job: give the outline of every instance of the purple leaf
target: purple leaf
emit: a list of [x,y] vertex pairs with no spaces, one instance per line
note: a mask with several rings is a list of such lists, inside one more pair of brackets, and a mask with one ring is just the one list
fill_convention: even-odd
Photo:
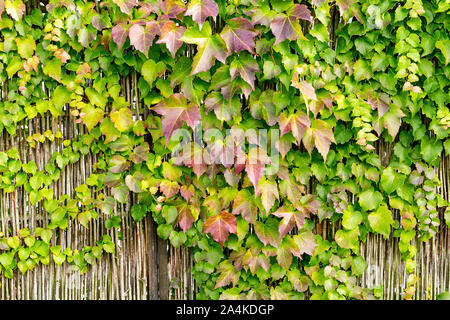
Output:
[[238,52],[244,50],[254,53],[254,39],[257,34],[254,28],[252,23],[248,20],[242,17],[238,17],[230,20],[227,25],[221,33],[221,37],[225,42],[227,46],[229,53],[234,52]]
[[201,30],[203,25],[203,24],[207,18],[211,16],[211,17],[215,18],[218,14],[219,8],[214,0],[193,0],[189,2],[187,11],[185,13],[186,16],[192,16],[192,18],[199,26]]
[[134,46],[138,50],[142,52],[146,57],[150,47],[155,37],[159,32],[159,27],[156,21],[152,20],[152,21],[147,22],[145,26],[138,24],[133,24],[129,30],[130,44]]

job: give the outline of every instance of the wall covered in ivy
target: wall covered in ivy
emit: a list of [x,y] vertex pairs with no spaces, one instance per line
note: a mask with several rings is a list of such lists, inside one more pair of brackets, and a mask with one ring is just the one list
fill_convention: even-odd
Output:
[[313,0],[309,1],[279,0],[135,0],[75,1],[0,0],[0,299],[432,299],[448,297],[450,282],[449,227],[450,147],[450,2],[446,0]]

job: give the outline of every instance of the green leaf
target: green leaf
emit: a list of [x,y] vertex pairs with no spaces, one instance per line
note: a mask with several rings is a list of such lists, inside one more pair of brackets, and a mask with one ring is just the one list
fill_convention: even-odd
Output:
[[193,44],[197,44],[197,54],[194,56],[191,75],[209,70],[217,58],[221,63],[225,63],[226,57],[228,56],[225,42],[216,34],[212,35],[212,31],[209,22],[205,22],[201,30],[197,26],[187,29],[183,36],[180,40],[186,43]]
[[147,207],[143,204],[136,204],[132,206],[131,211],[131,216],[133,217],[134,221],[140,221],[146,216],[147,212]]
[[7,13],[15,20],[17,21],[21,20],[25,12],[26,8],[25,3],[21,0],[7,0],[3,2]]
[[450,39],[447,39],[443,40],[438,40],[436,43],[436,48],[440,49],[440,50],[444,56],[445,60],[445,65],[447,65],[450,61]]
[[360,229],[356,228],[355,229],[348,231],[341,229],[337,231],[335,235],[335,239],[338,245],[343,248],[346,249],[352,249],[356,251],[359,249],[359,230]]
[[359,211],[355,211],[353,206],[348,206],[346,210],[344,210],[344,213],[342,219],[342,224],[346,229],[351,230],[357,228],[362,221],[362,216],[360,212]]
[[369,223],[371,227],[374,231],[383,235],[387,239],[390,234],[391,226],[394,222],[391,212],[386,205],[381,205],[377,211],[371,213],[368,217]]
[[391,167],[385,168],[381,176],[380,183],[381,188],[387,193],[390,194],[396,190],[401,186],[402,186],[406,178],[406,176],[401,174],[396,173],[394,169]]
[[124,132],[129,130],[132,128],[133,124],[132,114],[130,109],[128,108],[122,108],[110,114],[111,121],[113,122],[115,126],[120,132]]
[[98,91],[91,87],[87,87],[85,90],[85,92],[88,97],[91,104],[95,105],[103,109],[106,107],[107,102],[107,98],[105,95],[105,93],[101,94],[97,92]]
[[156,78],[163,74],[166,69],[166,68],[165,64],[161,61],[160,60],[157,64],[153,59],[148,59],[142,66],[141,70],[141,74],[151,87]]
[[99,108],[95,108],[94,106],[90,105],[85,105],[81,111],[80,116],[83,122],[86,126],[87,127],[89,132],[102,120],[104,115],[104,111],[103,110]]
[[22,39],[17,37],[16,41],[19,53],[22,58],[27,59],[32,57],[36,48],[36,44],[34,40],[31,35],[28,35],[27,38]]
[[358,200],[360,205],[364,211],[368,211],[376,209],[379,206],[383,199],[383,197],[381,193],[377,191],[371,190],[367,190],[359,194],[359,200]]
[[62,112],[63,107],[66,103],[70,102],[71,98],[70,100],[71,93],[66,87],[62,86],[57,86],[55,90],[53,91],[52,100],[53,104],[57,109],[58,111]]

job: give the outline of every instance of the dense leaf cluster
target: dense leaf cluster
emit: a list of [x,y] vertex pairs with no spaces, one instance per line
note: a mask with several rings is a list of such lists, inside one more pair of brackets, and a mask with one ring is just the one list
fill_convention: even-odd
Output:
[[[35,133],[25,139],[33,147],[48,140],[64,144],[63,153],[55,152],[43,171],[38,171],[35,162],[23,163],[16,149],[0,151],[0,188],[7,193],[22,187],[29,195],[31,206],[41,202],[52,218],[48,226],[32,231],[24,228],[18,235],[0,234],[0,270],[9,278],[17,267],[22,273],[39,263],[48,263],[51,251],[54,262],[61,263],[66,259],[83,269],[104,251],[114,253],[114,242],[107,236],[95,246],[77,250],[49,246],[54,229],[65,229],[70,218],[86,226],[101,212],[108,216],[106,228],[121,228],[121,218],[115,209],[118,203],[126,203],[132,192],[139,198],[130,213],[136,222],[151,214],[158,225],[158,235],[175,246],[191,246],[195,263],[193,272],[201,299],[305,299],[362,299],[382,296],[381,288],[362,289],[357,283],[366,266],[359,247],[369,233],[399,237],[399,247],[410,275],[403,298],[413,298],[416,283],[413,238],[425,241],[433,237],[444,216],[449,224],[448,203],[437,191],[441,183],[435,172],[442,156],[450,154],[450,130],[449,89],[450,67],[449,2],[445,0],[364,0],[314,0],[310,1],[254,0],[163,0],[49,1],[44,8],[27,9],[24,0],[0,0],[0,80],[6,93],[0,102],[0,129],[15,136],[17,127],[26,120],[50,114],[53,118],[70,115],[89,132],[73,140],[64,140],[60,132]],[[64,167],[91,152],[99,159],[86,183],[76,187],[75,195],[53,200],[52,183],[58,180]],[[194,140],[182,146],[173,137],[183,128],[194,134],[198,130],[216,129],[223,139]],[[280,134],[244,139],[241,133],[261,129]],[[336,234],[323,236],[320,231],[326,222],[337,225]],[[230,163],[224,158],[228,147],[233,157],[243,161]],[[125,89],[121,79],[132,79],[133,87]]]

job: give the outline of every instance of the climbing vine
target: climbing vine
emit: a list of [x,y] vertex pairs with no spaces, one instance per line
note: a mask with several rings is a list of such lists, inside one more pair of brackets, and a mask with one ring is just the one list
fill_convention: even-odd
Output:
[[[0,104],[0,131],[14,137],[18,126],[30,119],[46,115],[55,118],[71,115],[88,132],[68,141],[59,130],[36,133],[24,138],[31,148],[47,141],[62,143],[65,149],[54,153],[42,172],[33,161],[23,163],[17,149],[0,150],[0,188],[5,195],[23,187],[32,206],[42,205],[51,218],[47,225],[31,230],[25,227],[16,234],[0,234],[0,273],[10,279],[17,268],[22,274],[40,264],[71,262],[83,271],[105,252],[115,254],[115,244],[107,234],[94,245],[77,250],[50,245],[51,237],[65,230],[70,219],[88,228],[91,220],[104,213],[106,229],[121,228],[121,218],[114,209],[136,192],[138,199],[129,212],[136,222],[150,214],[157,224],[157,234],[175,246],[191,247],[199,299],[351,299],[382,298],[381,287],[363,289],[357,284],[367,265],[359,250],[369,233],[399,237],[399,248],[409,276],[403,298],[412,299],[416,281],[413,238],[425,242],[433,237],[442,223],[450,224],[448,201],[436,191],[442,186],[436,172],[441,157],[450,155],[450,122],[449,97],[450,67],[449,2],[445,0],[364,0],[314,0],[310,1],[254,0],[161,0],[49,1],[42,7],[33,1],[0,0],[0,78],[3,94]],[[58,180],[65,167],[92,153],[97,160],[87,181],[75,188],[74,194],[55,199],[51,185]],[[135,100],[128,100],[120,79],[128,77],[135,79]],[[324,235],[321,231],[326,222],[336,225],[336,233]],[[386,144],[393,148],[389,156],[378,151]]]

